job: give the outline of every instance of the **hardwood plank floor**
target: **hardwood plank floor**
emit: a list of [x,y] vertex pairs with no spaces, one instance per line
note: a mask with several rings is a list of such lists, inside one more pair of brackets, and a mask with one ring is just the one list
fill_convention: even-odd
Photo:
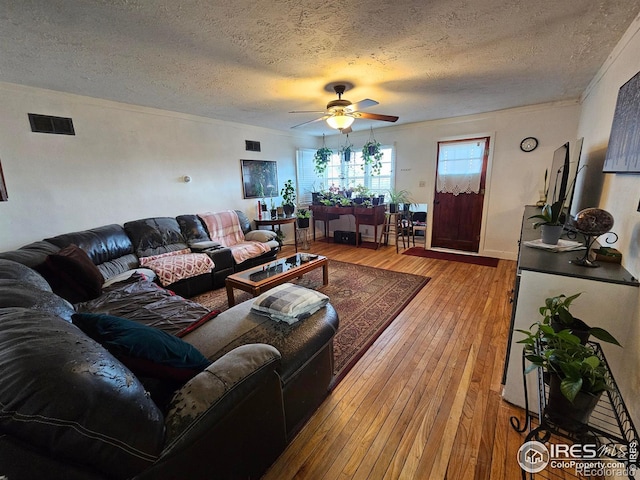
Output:
[[[501,380],[505,355],[511,307],[510,300],[516,267],[515,262],[501,260],[496,268],[396,254],[394,245],[376,250],[321,242],[312,242],[310,251],[336,260],[428,276],[432,278],[345,377],[266,474],[263,480],[306,479],[518,479],[521,473],[515,455],[524,438],[510,427],[509,416],[523,417],[522,411],[501,400]],[[293,247],[286,245],[281,255],[292,255]]]

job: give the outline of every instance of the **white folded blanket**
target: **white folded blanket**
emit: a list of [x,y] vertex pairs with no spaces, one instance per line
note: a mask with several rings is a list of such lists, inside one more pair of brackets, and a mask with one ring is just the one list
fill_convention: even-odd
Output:
[[290,283],[285,283],[274,288],[262,294],[255,299],[251,309],[256,313],[266,315],[277,321],[283,321],[289,324],[292,324],[313,314],[328,303],[329,297],[319,292]]

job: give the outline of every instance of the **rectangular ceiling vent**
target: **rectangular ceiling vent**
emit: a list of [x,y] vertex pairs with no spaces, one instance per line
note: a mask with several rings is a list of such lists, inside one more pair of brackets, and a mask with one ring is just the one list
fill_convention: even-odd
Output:
[[75,135],[72,119],[70,118],[36,114],[29,113],[28,115],[32,131],[38,133],[45,133],[67,135]]
[[260,152],[261,150],[261,146],[259,141],[257,141],[245,140],[246,150],[247,151]]

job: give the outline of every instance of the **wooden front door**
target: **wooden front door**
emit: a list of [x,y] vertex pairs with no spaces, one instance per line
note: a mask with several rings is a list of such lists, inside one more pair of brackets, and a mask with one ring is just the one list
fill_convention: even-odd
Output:
[[[468,159],[463,158],[465,154],[454,162],[458,165],[458,172],[461,178],[467,175],[460,170],[468,169],[472,177],[474,173],[479,175],[479,186],[477,193],[465,191],[466,186],[460,191],[453,187],[454,192],[448,191],[440,191],[441,183],[436,178],[436,191],[434,197],[432,235],[431,246],[473,252],[478,252],[479,248],[481,227],[489,146],[489,137],[484,137],[455,141],[438,143],[438,159],[436,176],[445,174],[444,169],[451,169],[451,162],[448,167],[442,153],[446,150],[450,152],[452,147],[460,147],[464,153],[465,142],[476,146]],[[451,190],[452,182],[447,181],[448,187],[444,190]],[[477,158],[470,158],[477,155]]]

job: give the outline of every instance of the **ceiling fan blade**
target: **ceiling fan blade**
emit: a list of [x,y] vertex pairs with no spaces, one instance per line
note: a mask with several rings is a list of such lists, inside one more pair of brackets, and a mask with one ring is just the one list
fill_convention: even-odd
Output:
[[383,115],[379,114],[362,112],[353,112],[353,116],[357,118],[363,118],[367,119],[385,121],[391,122],[395,122],[400,118],[397,116]]
[[352,104],[346,107],[345,108],[345,112],[353,112],[366,108],[376,105],[380,102],[370,99],[365,99],[358,102]]
[[347,134],[352,132],[352,128],[350,127],[346,127],[348,128],[343,128],[341,131],[342,134]]
[[287,113],[325,113],[325,110],[320,110],[318,111],[290,111]]
[[325,119],[329,117],[329,115],[326,115],[319,118],[298,124],[291,127],[291,128],[295,128],[312,123],[325,120]]

